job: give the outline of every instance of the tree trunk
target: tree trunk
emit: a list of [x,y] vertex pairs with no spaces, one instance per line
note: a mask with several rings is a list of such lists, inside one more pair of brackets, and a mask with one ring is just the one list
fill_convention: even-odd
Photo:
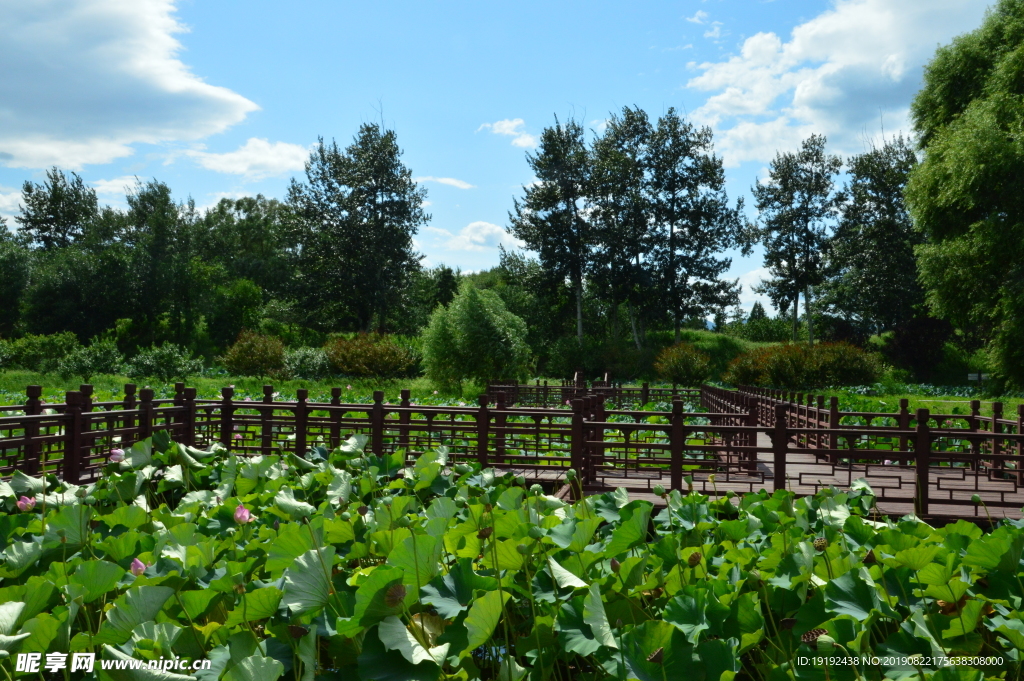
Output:
[[809,285],[804,293],[805,299],[805,316],[807,316],[808,333],[809,339],[809,343],[812,347],[814,343],[813,326],[811,288]]
[[577,328],[577,335],[579,343],[582,347],[583,341],[583,306],[582,283],[581,281],[576,284]]
[[632,306],[627,300],[627,309],[629,316],[633,338],[637,351],[642,350],[642,345],[638,331],[636,316]]
[[798,323],[799,292],[794,295],[793,310],[793,321],[792,323],[793,339],[794,344],[798,341]]

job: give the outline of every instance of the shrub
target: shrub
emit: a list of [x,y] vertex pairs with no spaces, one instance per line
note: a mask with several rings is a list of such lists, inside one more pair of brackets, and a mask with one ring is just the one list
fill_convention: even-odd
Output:
[[201,360],[191,358],[191,354],[185,349],[172,343],[165,343],[161,346],[141,350],[125,368],[127,375],[133,378],[154,378],[165,383],[176,378],[183,380],[191,375],[199,373],[204,369]]
[[801,344],[786,344],[757,348],[739,356],[731,363],[724,379],[733,384],[794,389],[807,389],[872,383],[876,381],[880,371],[880,365],[876,356],[861,349],[845,343],[822,343],[812,346]]
[[11,365],[13,357],[13,350],[10,342],[0,339],[0,369],[8,368]]
[[326,353],[322,348],[299,347],[301,348],[290,349],[285,351],[284,360],[285,371],[289,378],[298,379],[316,380],[328,377],[331,373],[331,365]]
[[680,342],[663,350],[658,356],[655,363],[655,368],[659,375],[672,383],[692,387],[698,386],[710,378],[711,372],[711,357],[693,345],[685,342]]
[[250,331],[242,331],[235,342],[220,360],[230,374],[238,376],[267,376],[281,371],[284,367],[285,354],[284,345],[280,339]]
[[97,338],[93,339],[89,346],[73,351],[58,363],[58,371],[63,378],[68,378],[72,376],[81,376],[87,383],[93,375],[116,374],[121,371],[124,358],[113,339]]
[[50,372],[56,370],[61,360],[80,348],[79,341],[73,332],[63,332],[49,335],[27,335],[10,342],[10,354],[9,365],[31,371]]
[[500,380],[518,380],[526,377],[530,360],[530,350],[525,340],[527,332],[525,321],[507,310],[501,298],[492,290],[479,290],[467,281],[448,307],[438,307],[432,315],[423,337],[423,359],[428,377],[440,387],[461,391],[462,381],[469,379],[482,383]]
[[351,338],[335,337],[325,344],[324,351],[332,367],[341,374],[356,377],[393,378],[407,376],[417,360],[412,352],[389,336],[375,333],[357,335]]

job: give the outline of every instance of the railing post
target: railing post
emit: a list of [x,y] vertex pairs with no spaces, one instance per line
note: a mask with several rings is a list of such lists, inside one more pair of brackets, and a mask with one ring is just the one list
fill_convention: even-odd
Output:
[[[137,404],[136,395],[137,385],[128,383],[124,387],[125,396],[122,405],[122,409],[126,411],[135,411]],[[135,428],[135,419],[134,415],[126,415],[123,420],[123,428],[125,432],[132,432]],[[123,442],[122,444],[128,444]]]
[[[829,426],[830,430],[829,441],[829,449],[834,450],[839,450],[839,441],[840,415],[837,396],[831,396],[829,404]],[[836,454],[829,458],[832,463],[838,460],[838,455]]]
[[[330,418],[331,422],[330,429],[330,446],[332,450],[340,445],[341,413],[339,409],[333,409],[330,413]],[[331,390],[331,406],[338,407],[341,403],[341,387],[333,387]]]
[[683,453],[685,436],[684,423],[682,412],[682,402],[675,399],[672,403],[671,430],[670,435],[670,485],[672,489],[681,491],[683,486]]
[[507,416],[503,412],[506,408],[506,394],[503,392],[498,392],[496,396],[496,401],[494,418],[495,424],[495,452],[496,462],[500,464],[508,463],[504,460],[505,452],[505,428],[507,420]]
[[[971,413],[968,419],[968,427],[971,432],[976,432],[979,430],[980,400],[971,400],[970,405]],[[975,471],[979,471],[980,448],[980,444],[979,440],[975,438],[970,438],[970,444],[972,456],[971,465],[971,469]]]
[[154,391],[150,388],[143,388],[139,393],[140,401],[139,408],[140,412],[139,435],[139,440],[145,440],[153,435],[153,422],[154,418],[153,411],[154,407],[153,403]]
[[[174,438],[180,438],[180,432],[183,427],[185,417],[183,413],[175,413],[171,418],[171,427],[170,432]],[[184,394],[185,384],[182,382],[174,382],[174,395],[172,399],[172,405],[179,408],[184,406]]]
[[[909,399],[905,398],[901,398],[899,402],[898,427],[902,430],[910,430],[910,425]],[[899,448],[901,452],[909,454],[909,438],[906,436],[901,436],[899,442]],[[905,465],[909,463],[909,459],[904,458],[902,462]]]
[[65,448],[62,473],[64,481],[71,484],[78,484],[80,480],[80,467],[82,452],[82,395],[80,391],[67,391],[65,400],[66,404],[65,417]]
[[1017,472],[1016,477],[1018,486],[1024,482],[1024,475],[1022,475],[1022,464],[1024,464],[1024,403],[1018,405],[1016,429],[1017,436],[1016,453],[1017,458],[1016,463],[1016,468]]
[[308,389],[301,388],[296,390],[295,423],[295,455],[299,457],[304,457],[307,447],[308,413]]
[[490,414],[488,408],[488,396],[484,394],[479,396],[478,402],[479,406],[476,422],[477,428],[477,460],[482,469],[489,467],[488,447]]
[[197,392],[196,388],[185,388],[183,400],[184,412],[184,435],[183,440],[186,445],[191,446],[196,446],[196,401]]
[[411,414],[408,410],[411,406],[410,397],[412,392],[408,389],[402,389],[400,392],[400,406],[402,410],[399,414],[399,424],[397,441],[399,448],[407,452],[410,443],[409,426],[411,422]]
[[784,490],[786,486],[786,458],[788,447],[787,420],[787,407],[783,404],[777,404],[775,408],[775,420],[772,436],[774,467],[773,487],[774,491]]
[[640,393],[641,403],[640,407],[641,409],[650,402],[649,395],[649,390],[650,390],[648,382],[643,382],[641,389],[641,395]]
[[576,398],[571,401],[572,412],[572,416],[570,440],[570,465],[582,476],[584,465],[584,403],[582,399]]
[[[748,467],[748,471],[752,474],[756,473],[757,467],[758,452],[756,451],[757,441],[757,435],[756,431],[748,431],[746,441],[747,446],[754,448],[748,451],[748,456],[749,460]],[[756,398],[749,401],[747,407],[747,411],[746,426],[756,428],[758,425],[758,418]]]
[[383,440],[385,415],[383,402],[384,396],[384,391],[377,390],[373,392],[373,398],[374,402],[371,409],[371,452],[378,456],[383,454],[384,445]]
[[[25,454],[25,472],[31,476],[39,475],[41,471],[41,446],[37,443],[31,441],[39,435],[39,425],[34,419],[26,423],[24,431],[27,443],[24,450]],[[29,385],[26,390],[25,414],[29,416],[36,416],[42,413],[42,405],[41,401],[42,387],[38,385]]]
[[999,421],[1003,418],[1003,406],[1002,402],[993,402],[992,407],[993,412],[992,421],[992,431],[993,435],[991,453],[993,457],[989,472],[989,480],[992,476],[993,468],[1001,471],[1005,469],[1005,464],[994,457],[999,457],[1001,450],[1001,439],[999,436],[1002,432],[1002,426]]
[[915,499],[915,513],[920,517],[927,515],[929,508],[929,460],[931,440],[928,422],[930,413],[927,408],[917,409],[916,417],[917,421],[915,443],[915,457],[917,493]]
[[272,385],[264,385],[262,403],[267,406],[259,408],[261,428],[261,455],[266,456],[271,455],[273,442],[271,421],[273,412],[274,390]]
[[222,445],[229,450],[232,448],[234,431],[233,416],[235,409],[232,399],[234,392],[234,388],[230,387],[223,387],[221,391],[222,395],[221,407],[220,411],[221,417],[221,430],[220,437]]

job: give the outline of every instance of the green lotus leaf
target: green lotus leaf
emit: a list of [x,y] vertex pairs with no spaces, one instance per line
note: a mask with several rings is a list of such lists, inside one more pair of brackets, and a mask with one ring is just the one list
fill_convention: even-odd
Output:
[[90,603],[111,591],[115,589],[126,572],[123,568],[112,562],[100,560],[91,560],[79,565],[72,577],[72,582],[79,584],[85,588],[84,602]]
[[363,640],[362,652],[358,655],[358,670],[359,678],[364,681],[437,681],[441,673],[441,668],[435,663],[427,661],[412,665],[399,651],[386,649],[375,628],[367,632]]
[[320,549],[311,549],[297,558],[284,574],[284,590],[282,604],[288,609],[293,617],[325,607],[328,603],[332,589],[329,576],[333,565],[335,552],[331,545]]
[[164,586],[138,586],[130,589],[123,595],[115,600],[112,608],[107,612],[105,621],[94,638],[95,643],[111,643],[119,645],[128,640],[135,628],[146,621],[155,619],[165,603],[174,594],[174,589]]
[[446,574],[435,578],[421,588],[423,602],[434,607],[440,616],[446,619],[455,619],[462,612],[467,610],[473,599],[475,590],[492,590],[497,588],[497,579],[481,576],[472,570],[472,559],[462,559]]
[[705,679],[703,665],[693,663],[693,647],[687,643],[682,632],[672,625],[663,621],[647,621],[634,628],[623,637],[623,656],[632,675],[640,681],[665,681],[665,679],[690,679],[701,680]]
[[238,602],[230,612],[224,625],[230,627],[249,622],[270,618],[276,613],[283,597],[283,593],[275,587],[267,586],[241,595]]
[[245,658],[239,661],[224,674],[223,681],[276,681],[284,672],[284,668],[281,662],[271,657],[256,654]]

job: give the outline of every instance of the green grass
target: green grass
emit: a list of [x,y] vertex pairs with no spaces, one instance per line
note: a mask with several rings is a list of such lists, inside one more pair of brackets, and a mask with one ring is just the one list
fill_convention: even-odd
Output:
[[[309,399],[313,401],[330,401],[331,387],[342,387],[342,401],[347,402],[371,402],[373,391],[379,389],[385,391],[385,401],[398,402],[401,389],[410,388],[413,400],[437,399],[444,402],[457,401],[475,403],[477,396],[484,391],[483,387],[472,384],[464,385],[462,396],[438,392],[431,382],[424,377],[388,380],[342,378],[318,381],[304,380],[280,381],[250,377],[221,376],[212,378],[197,376],[184,381],[188,387],[196,387],[198,397],[208,399],[219,398],[223,387],[233,384],[236,399],[250,398],[254,400],[263,399],[263,385],[273,385],[275,391],[280,393],[279,399],[294,399],[297,389],[304,388],[309,390]],[[25,387],[34,384],[43,386],[43,400],[50,402],[63,402],[66,391],[79,389],[82,382],[80,378],[63,379],[58,375],[16,370],[12,371],[0,371],[0,405],[16,405],[25,403]],[[174,396],[173,382],[163,385],[154,379],[138,380],[122,376],[93,376],[90,383],[94,386],[93,401],[118,400],[124,398],[123,388],[126,383],[136,383],[139,388],[152,387],[158,398]]]
[[[933,413],[966,415],[970,413],[970,403],[972,398],[957,396],[925,396],[908,393],[878,396],[867,396],[843,391],[823,392],[828,395],[836,394],[840,400],[840,409],[845,411],[898,412],[900,399],[906,398],[909,402],[908,409],[913,412],[920,408],[927,408]],[[981,399],[981,416],[991,416],[993,402],[1002,402],[1004,418],[1015,418],[1019,404],[1024,403],[1024,399],[1016,397]]]

